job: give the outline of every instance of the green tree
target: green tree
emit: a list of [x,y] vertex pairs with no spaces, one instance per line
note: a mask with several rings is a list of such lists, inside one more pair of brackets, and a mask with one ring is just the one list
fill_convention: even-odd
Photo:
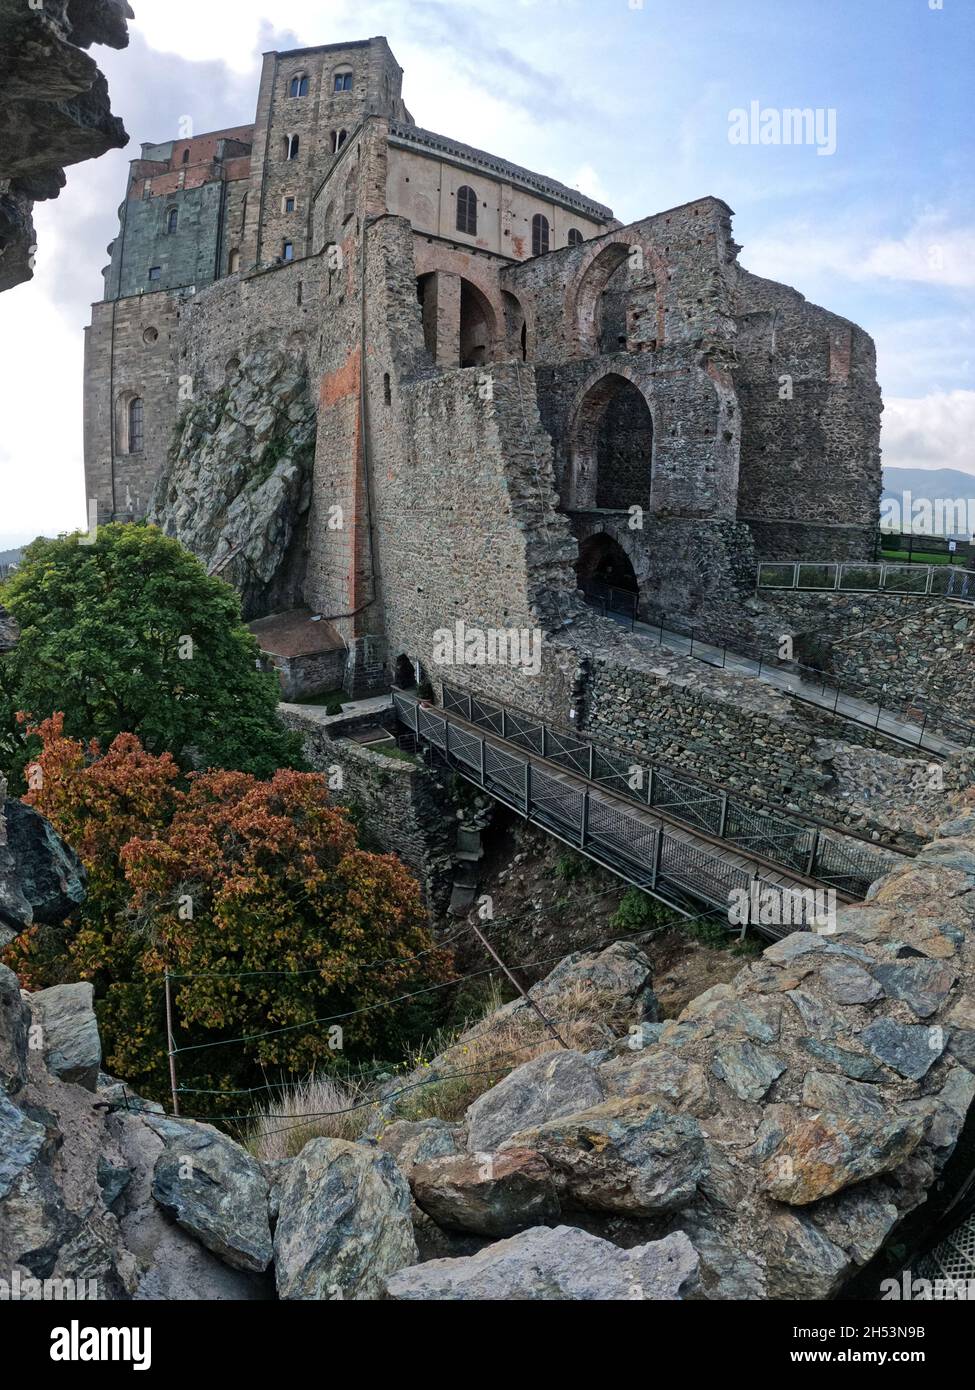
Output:
[[14,651],[0,659],[0,763],[16,785],[28,755],[26,737],[15,732],[15,712],[26,711],[36,722],[63,711],[66,734],[107,747],[120,732],[134,732],[150,754],[172,753],[182,767],[225,768],[268,778],[278,767],[301,766],[299,738],[284,729],[277,718],[278,684],[274,676],[258,670],[258,643],[242,622],[238,597],[229,584],[210,576],[195,557],[153,526],[114,524],[100,527],[94,545],[78,534],[56,540],[36,540],[27,550],[20,570],[0,589],[0,599],[19,624],[22,633]]

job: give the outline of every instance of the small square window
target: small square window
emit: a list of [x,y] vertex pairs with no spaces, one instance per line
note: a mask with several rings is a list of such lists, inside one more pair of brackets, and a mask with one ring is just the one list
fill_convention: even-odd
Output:
[[161,277],[161,267],[157,266],[149,268],[149,281],[158,281]]

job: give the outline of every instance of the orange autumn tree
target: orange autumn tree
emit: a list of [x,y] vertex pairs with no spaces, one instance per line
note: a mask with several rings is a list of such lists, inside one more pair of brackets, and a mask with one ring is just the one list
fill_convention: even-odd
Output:
[[173,759],[148,755],[131,734],[118,737],[104,755],[66,738],[57,718],[41,725],[40,786],[27,797],[78,851],[90,876],[81,929],[74,936],[39,930],[11,946],[7,960],[31,989],[67,977],[93,980],[108,1068],[154,1098],[165,1099],[169,1089],[162,980],[167,967],[172,975],[180,1086],[195,1089],[182,1100],[187,1113],[238,1113],[246,1096],[205,1096],[206,1091],[235,1090],[394,1052],[430,1022],[421,1001],[390,1002],[448,978],[450,957],[433,945],[416,882],[395,858],[358,849],[355,830],[343,809],[331,804],[323,777],[283,770],[266,782],[236,771],[193,774],[183,784]]

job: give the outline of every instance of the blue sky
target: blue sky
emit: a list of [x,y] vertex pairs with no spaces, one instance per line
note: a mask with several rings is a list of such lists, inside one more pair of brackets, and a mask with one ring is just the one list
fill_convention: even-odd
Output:
[[[187,113],[198,132],[253,120],[261,51],[385,34],[406,71],[405,97],[417,122],[560,178],[609,203],[624,222],[711,193],[732,205],[743,266],[794,285],[811,299],[856,320],[876,338],[885,403],[885,463],[975,470],[975,343],[972,137],[975,7],[969,0],[803,0],[558,0],[298,0],[290,7],[253,0],[132,0],[136,15],[128,51],[94,50],[133,141],[127,150],[72,169],[60,200],[38,207],[39,270],[34,282],[0,297],[0,367],[4,428],[0,435],[0,545],[82,524],[85,515],[81,455],[81,335],[115,229],[127,163],[143,140],[166,140]],[[813,145],[741,145],[729,141],[729,113],[755,101],[763,108],[815,107],[835,113],[836,153],[820,156]]]

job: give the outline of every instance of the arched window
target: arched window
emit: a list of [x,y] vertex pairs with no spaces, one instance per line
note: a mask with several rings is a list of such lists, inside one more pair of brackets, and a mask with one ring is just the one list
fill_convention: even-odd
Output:
[[239,273],[240,267],[240,252],[237,248],[230,250],[229,259],[229,264],[228,268],[229,274],[234,274]]
[[468,186],[463,186],[457,192],[457,215],[456,222],[457,230],[469,235],[477,235],[477,196],[474,190]]
[[345,129],[332,132],[332,152],[337,153],[344,145],[348,138],[348,133]]
[[167,218],[167,234],[173,234],[178,230],[179,212],[177,208],[172,208],[168,211]]
[[309,79],[307,75],[299,75],[292,78],[290,85],[290,96],[294,98],[304,97],[308,95],[309,89]]
[[547,253],[550,248],[550,225],[545,215],[537,214],[533,217],[532,226],[532,256],[538,256]]
[[286,160],[295,160],[298,156],[300,145],[300,137],[296,134],[294,135],[285,137],[284,150]]
[[575,228],[571,228],[568,233],[568,239],[567,243],[569,247],[576,247],[582,245],[584,241],[584,237],[581,231]]
[[142,453],[144,445],[144,404],[142,398],[134,397],[128,403],[128,454]]
[[282,247],[282,260],[286,262],[292,261],[294,258],[294,248],[293,243],[289,240],[284,240]]
[[352,90],[353,86],[353,73],[351,69],[336,71],[334,78],[334,92],[348,92]]

